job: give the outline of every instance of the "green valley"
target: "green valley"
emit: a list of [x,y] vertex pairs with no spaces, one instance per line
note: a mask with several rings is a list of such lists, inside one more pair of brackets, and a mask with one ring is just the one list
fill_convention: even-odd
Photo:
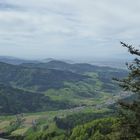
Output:
[[[116,83],[111,79],[114,77],[124,77],[127,75],[127,71],[121,69],[117,69],[108,67],[103,67],[95,66],[88,64],[70,64],[65,62],[57,61],[51,61],[46,63],[27,63],[16,65],[4,63],[0,63],[0,108],[0,135],[5,138],[20,140],[49,140],[47,139],[56,140],[71,140],[75,139],[80,132],[76,132],[79,127],[84,127],[83,131],[87,134],[82,137],[81,133],[80,140],[84,140],[86,136],[89,140],[90,138],[87,128],[92,130],[88,123],[92,121],[93,124],[98,125],[98,122],[105,126],[110,120],[111,123],[107,131],[114,133],[112,126],[117,124],[117,118],[112,118],[115,114],[114,110],[112,110],[116,101],[121,98],[120,94],[120,89]],[[98,135],[98,131],[101,129],[99,125],[94,135]],[[127,94],[123,93],[126,98]],[[103,136],[102,132],[101,134],[102,138]]]

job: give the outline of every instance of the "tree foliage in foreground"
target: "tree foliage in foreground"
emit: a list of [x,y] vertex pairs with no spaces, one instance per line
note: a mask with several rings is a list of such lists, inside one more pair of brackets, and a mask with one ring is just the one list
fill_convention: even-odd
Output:
[[140,138],[140,50],[130,45],[124,44],[126,43],[121,42],[121,45],[124,47],[128,48],[129,53],[136,56],[136,57],[129,65],[127,62],[127,66],[129,71],[129,75],[125,78],[121,80],[116,80],[120,83],[119,84],[125,91],[132,92],[135,94],[135,98],[130,101],[121,101],[119,102],[121,109],[120,113],[121,119],[121,127],[120,140],[139,140]]

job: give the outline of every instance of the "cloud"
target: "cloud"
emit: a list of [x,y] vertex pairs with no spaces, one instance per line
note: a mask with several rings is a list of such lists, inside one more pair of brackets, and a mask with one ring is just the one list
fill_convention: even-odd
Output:
[[46,56],[53,57],[57,56],[60,57],[78,58],[87,57],[93,58],[96,57],[117,57],[119,53],[123,53],[126,51],[119,46],[119,41],[125,41],[137,45],[139,44],[140,28],[139,30],[140,20],[140,2],[137,0],[130,1],[126,0],[120,0],[116,1],[110,0],[75,0],[32,0],[26,0],[22,1],[16,0],[0,0],[0,55],[12,55],[26,57],[48,57]]

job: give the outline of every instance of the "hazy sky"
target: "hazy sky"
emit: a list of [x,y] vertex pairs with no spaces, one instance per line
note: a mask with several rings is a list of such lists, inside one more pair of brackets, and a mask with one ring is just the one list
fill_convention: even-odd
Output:
[[119,58],[125,56],[127,51],[120,46],[119,42],[124,41],[128,43],[136,45],[140,44],[140,0],[0,0],[0,55],[6,55],[19,57],[32,58],[47,58],[51,57],[55,58],[80,59],[109,58]]

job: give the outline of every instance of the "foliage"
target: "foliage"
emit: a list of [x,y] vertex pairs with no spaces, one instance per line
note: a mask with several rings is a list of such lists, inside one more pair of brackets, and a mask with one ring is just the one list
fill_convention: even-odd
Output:
[[91,121],[97,119],[109,116],[113,115],[112,114],[111,112],[106,112],[104,113],[75,113],[71,115],[64,117],[66,118],[61,118],[55,117],[54,121],[55,121],[57,126],[62,129],[69,130],[75,127],[75,126],[83,124]]
[[128,64],[127,62],[127,68],[128,66],[129,73],[128,77],[125,78],[121,80],[116,79],[118,81],[120,86],[126,91],[132,92],[135,93],[135,98],[131,98],[131,101],[121,101],[119,102],[121,109],[120,113],[121,121],[121,131],[120,140],[135,140],[139,138],[140,140],[140,58],[139,60],[140,55],[140,51],[134,47],[130,45],[124,44],[126,43],[121,42],[122,46],[128,48],[128,50],[132,55],[136,55],[137,56],[131,64]]
[[[88,123],[80,126],[75,127],[73,130],[69,139],[71,140],[75,139],[80,140],[113,140],[115,137],[115,129],[113,129],[118,127],[118,119],[114,118],[102,118],[104,119],[99,119]],[[112,135],[112,134],[114,134],[113,138]]]

